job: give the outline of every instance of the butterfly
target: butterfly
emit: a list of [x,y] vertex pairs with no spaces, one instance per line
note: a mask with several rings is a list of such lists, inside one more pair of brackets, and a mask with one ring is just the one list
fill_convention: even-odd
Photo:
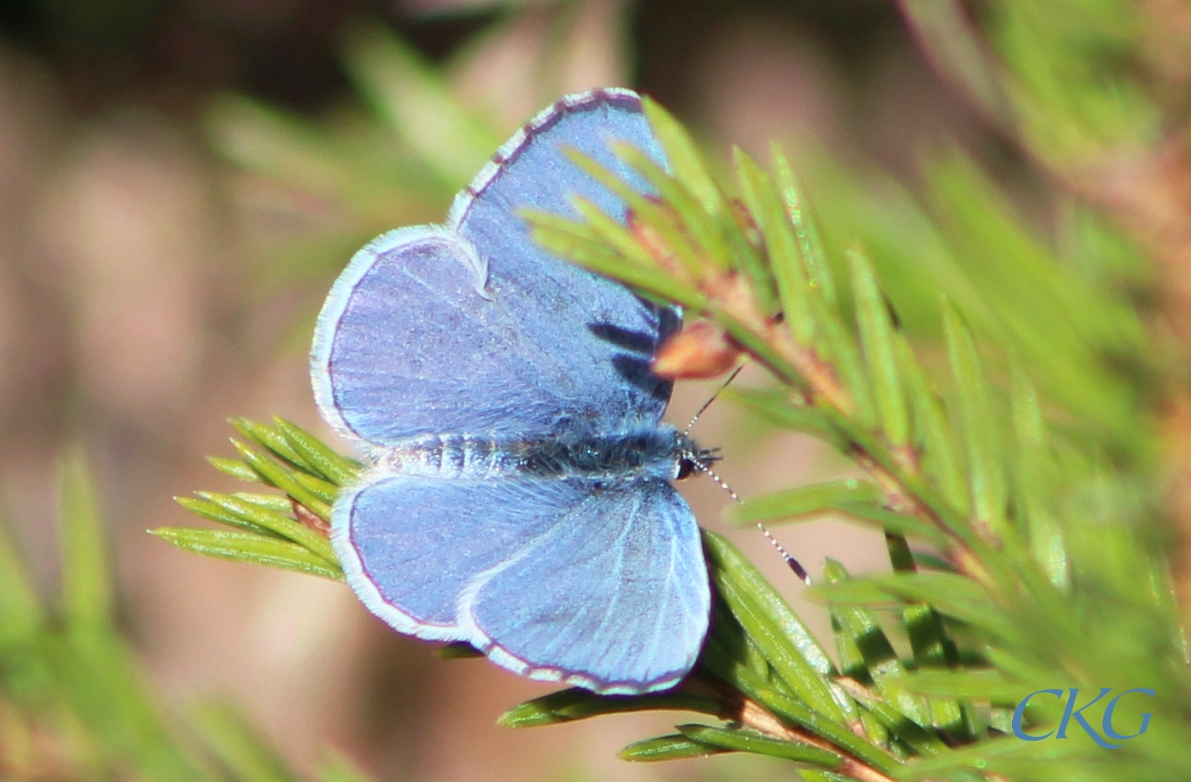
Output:
[[427,640],[469,643],[499,665],[532,679],[573,684],[603,694],[632,694],[671,688],[693,668],[709,627],[710,587],[695,516],[670,482],[715,458],[661,420],[672,384],[650,373],[650,357],[681,322],[678,309],[644,300],[625,286],[560,260],[534,243],[519,210],[529,208],[574,217],[568,198],[580,195],[623,223],[627,206],[566,157],[567,147],[585,153],[642,193],[653,192],[644,179],[610,152],[609,140],[630,142],[664,168],[667,161],[634,92],[611,88],[563,97],[516,133],[455,199],[444,224],[400,228],[380,236],[357,253],[333,286],[318,318],[311,358],[312,381],[320,413],[339,433],[363,446],[371,465],[333,504],[332,541],[350,586],[371,611],[398,631]]

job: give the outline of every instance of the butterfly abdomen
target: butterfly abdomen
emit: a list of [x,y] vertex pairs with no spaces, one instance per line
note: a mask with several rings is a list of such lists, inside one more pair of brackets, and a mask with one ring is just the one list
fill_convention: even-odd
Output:
[[404,475],[450,479],[467,478],[496,478],[519,474],[537,477],[655,478],[667,481],[675,477],[678,463],[685,453],[685,441],[671,427],[644,427],[615,433],[595,434],[568,432],[541,438],[517,439],[465,434],[455,435],[424,435],[406,440],[385,457],[386,464]]
[[472,477],[477,478],[498,477],[516,471],[518,462],[516,454],[508,452],[507,444],[495,438],[473,435],[462,434],[458,435],[425,435],[407,439],[383,457],[386,464],[403,475],[452,479]]

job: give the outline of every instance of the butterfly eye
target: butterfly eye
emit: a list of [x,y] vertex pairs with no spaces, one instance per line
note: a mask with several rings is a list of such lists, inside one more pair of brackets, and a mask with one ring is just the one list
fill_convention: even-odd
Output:
[[696,469],[696,464],[694,460],[689,458],[683,458],[679,460],[675,477],[676,480],[682,480],[690,476]]

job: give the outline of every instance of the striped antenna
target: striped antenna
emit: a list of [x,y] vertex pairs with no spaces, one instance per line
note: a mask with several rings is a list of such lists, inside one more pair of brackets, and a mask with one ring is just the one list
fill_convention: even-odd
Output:
[[[766,527],[760,522],[756,522],[756,526],[778,552],[792,572],[808,586],[812,586],[812,581],[804,567],[774,538]],[[732,499],[738,503],[743,502],[738,494],[713,470],[709,466],[696,462],[696,468],[707,474],[713,481],[729,494]]]
[[694,415],[686,427],[685,432],[689,433],[702,414],[706,411],[724,389],[737,377],[744,367],[743,363],[733,371],[725,381],[708,399]]
[[[757,527],[779,553],[791,571],[809,587],[812,582],[805,568],[778,542],[761,522],[756,522]],[[736,368],[716,391],[702,406],[691,419],[685,430],[688,434],[701,416],[724,389],[737,377],[744,367],[743,363]],[[724,490],[728,493],[733,500],[738,503],[743,502],[738,494],[728,486],[726,482],[705,463],[698,459],[693,459],[692,464],[699,470],[705,473]]]

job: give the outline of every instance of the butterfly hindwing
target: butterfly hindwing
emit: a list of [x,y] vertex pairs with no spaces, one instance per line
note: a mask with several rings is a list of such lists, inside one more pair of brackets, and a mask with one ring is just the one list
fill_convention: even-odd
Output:
[[379,473],[371,481],[344,494],[333,508],[333,542],[344,567],[347,580],[372,610],[397,629],[429,640],[470,641],[470,634],[457,624],[457,605],[466,588],[480,575],[498,567],[534,541],[558,519],[557,497],[549,485],[503,481],[462,481]]
[[350,583],[376,613],[402,632],[433,640],[467,641],[506,667],[533,678],[577,684],[602,692],[627,694],[671,685],[690,669],[706,631],[709,613],[709,589],[694,518],[688,506],[666,482],[643,479],[613,482],[523,476],[499,481],[467,481],[388,475],[350,493],[335,506],[335,545]]
[[591,481],[578,482],[584,494],[538,544],[486,581],[470,604],[470,617],[494,644],[486,653],[501,665],[535,678],[564,681],[604,693],[635,693],[672,686],[692,668],[708,626],[710,595],[697,526],[688,505],[667,482],[641,480],[595,487]]

